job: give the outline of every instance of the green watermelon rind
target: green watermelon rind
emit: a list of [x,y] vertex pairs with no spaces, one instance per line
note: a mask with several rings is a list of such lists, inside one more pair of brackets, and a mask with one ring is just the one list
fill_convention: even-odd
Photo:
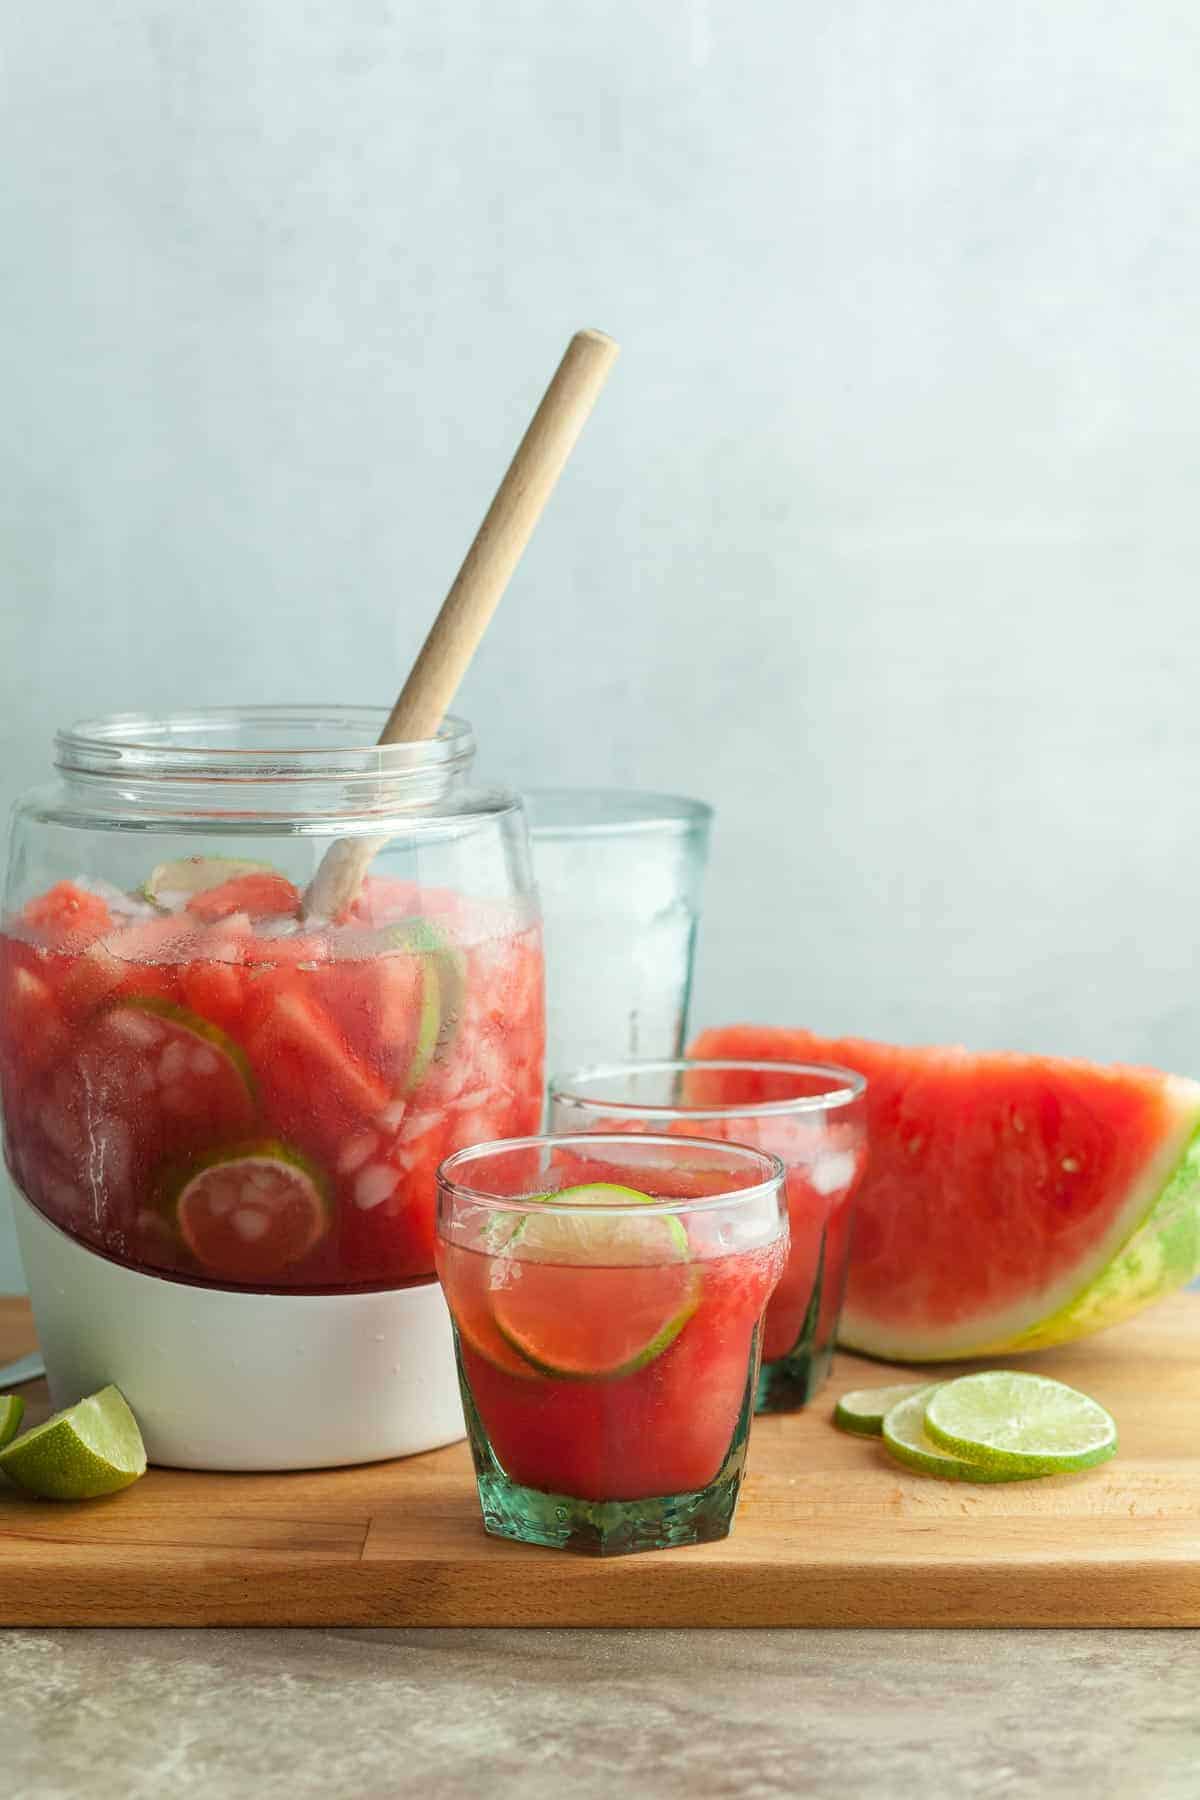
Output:
[[1000,1327],[954,1340],[945,1328],[932,1329],[923,1345],[914,1341],[913,1331],[881,1329],[864,1319],[844,1316],[839,1340],[844,1347],[868,1355],[912,1363],[964,1360],[986,1355],[1015,1354],[1069,1342],[1119,1323],[1200,1274],[1200,1088],[1184,1078],[1171,1077],[1180,1122],[1137,1181],[1112,1230],[1090,1256],[1084,1280],[1060,1298],[1041,1296],[1041,1316]]
[[1062,1309],[1006,1346],[1012,1352],[1040,1349],[1067,1342],[1117,1324],[1200,1275],[1200,1127],[1191,1139],[1183,1158],[1143,1222],[1098,1277]]

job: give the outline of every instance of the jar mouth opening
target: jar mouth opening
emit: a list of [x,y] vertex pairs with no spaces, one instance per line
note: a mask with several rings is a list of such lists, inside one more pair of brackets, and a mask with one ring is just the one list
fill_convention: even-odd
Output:
[[110,713],[76,723],[56,733],[56,766],[67,772],[99,777],[219,781],[322,780],[350,776],[388,780],[408,776],[449,776],[470,764],[476,745],[468,722],[448,715],[434,739],[382,746],[376,741],[386,722],[388,709],[368,706],[262,705],[258,706],[201,708],[159,713]]

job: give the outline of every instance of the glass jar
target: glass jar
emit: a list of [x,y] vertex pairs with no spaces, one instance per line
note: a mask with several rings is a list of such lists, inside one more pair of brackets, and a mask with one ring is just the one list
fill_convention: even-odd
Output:
[[[27,796],[15,809],[0,957],[0,1070],[9,1167],[22,1196],[56,1227],[109,1259],[141,1272],[224,1289],[317,1294],[396,1287],[432,1276],[437,1165],[458,1147],[537,1130],[542,1109],[544,1012],[541,940],[522,803],[507,791],[467,786],[474,741],[468,725],[451,718],[432,742],[377,747],[385,713],[367,708],[257,707],[161,716],[109,715],[58,734],[58,784]],[[322,881],[308,889],[332,844],[366,873],[353,897],[322,915]]]

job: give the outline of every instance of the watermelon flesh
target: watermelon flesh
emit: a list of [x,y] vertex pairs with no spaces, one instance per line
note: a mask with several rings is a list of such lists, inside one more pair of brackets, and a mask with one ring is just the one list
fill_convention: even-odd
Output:
[[1200,1083],[1148,1069],[1011,1053],[972,1053],[960,1047],[903,1047],[773,1027],[736,1026],[703,1032],[690,1048],[692,1057],[813,1061],[845,1065],[867,1076],[868,1170],[859,1191],[853,1252],[839,1341],[862,1353],[903,1361],[933,1361],[1031,1349],[1066,1342],[1117,1322],[1200,1273]]

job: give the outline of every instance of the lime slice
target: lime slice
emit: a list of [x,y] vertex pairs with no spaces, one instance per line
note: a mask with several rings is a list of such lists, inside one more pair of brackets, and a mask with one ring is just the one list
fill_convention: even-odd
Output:
[[[116,1021],[119,1032],[121,1015],[149,1014],[173,1028],[161,1042],[168,1045],[173,1037],[187,1051],[206,1048],[217,1053],[222,1070],[236,1077],[248,1100],[253,1104],[256,1086],[251,1062],[242,1047],[217,1025],[184,1007],[158,997],[133,995],[115,1002],[103,1016],[109,1024]],[[210,1062],[177,1055],[168,1065],[166,1078],[196,1089],[198,1076],[209,1083],[218,1071]],[[157,1051],[162,1045],[138,1040],[130,1027],[136,1048],[145,1055],[152,1048]]]
[[925,1429],[925,1409],[931,1390],[927,1388],[898,1401],[883,1418],[882,1435],[884,1446],[893,1459],[918,1472],[948,1480],[976,1483],[997,1483],[1015,1478],[990,1468],[982,1463],[947,1453],[930,1438]]
[[[521,1256],[542,1261],[558,1261],[588,1265],[612,1263],[616,1265],[687,1261],[690,1245],[682,1222],[675,1214],[665,1213],[643,1218],[625,1214],[600,1213],[596,1218],[573,1212],[549,1210],[522,1214],[509,1242],[521,1246]],[[658,1204],[653,1196],[614,1183],[592,1183],[529,1198],[572,1208],[626,1208]]]
[[452,945],[441,929],[427,917],[415,916],[386,929],[385,936],[391,947],[423,957],[425,976],[418,1036],[407,1080],[409,1092],[419,1086],[436,1054],[444,1055],[457,1032],[465,1002],[466,974],[466,955]]
[[17,1395],[0,1395],[0,1449],[10,1443],[17,1433],[24,1413],[24,1399]]
[[[490,1281],[492,1312],[500,1335],[533,1369],[550,1378],[589,1381],[617,1379],[647,1367],[673,1343],[698,1308],[702,1286],[701,1272],[691,1260],[686,1231],[677,1216],[659,1213],[639,1219],[632,1210],[614,1213],[604,1209],[654,1206],[654,1197],[615,1184],[599,1183],[571,1188],[546,1197],[554,1204],[523,1215],[508,1241],[507,1252],[493,1260]],[[600,1209],[593,1219],[585,1215],[588,1207]]]
[[17,1438],[0,1452],[0,1468],[13,1482],[38,1497],[63,1500],[86,1500],[113,1493],[130,1485],[146,1471],[146,1453],[136,1421],[119,1389],[110,1385]]
[[192,897],[247,874],[275,874],[270,865],[256,861],[232,858],[196,856],[166,862],[156,866],[142,888],[145,898],[165,911],[177,910]]
[[326,1176],[314,1164],[291,1146],[273,1139],[213,1151],[168,1180],[166,1193],[181,1238],[204,1269],[241,1282],[263,1281],[306,1256],[327,1232],[331,1217]]
[[999,1370],[961,1377],[938,1388],[927,1402],[926,1428],[931,1439],[944,1450],[969,1458],[1004,1477],[1038,1476],[1083,1470],[1110,1459],[1117,1450],[1117,1427],[1106,1409],[1079,1391],[1050,1378],[1015,1371]]
[[845,1431],[859,1435],[881,1435],[885,1415],[901,1401],[915,1395],[928,1394],[933,1384],[925,1382],[914,1384],[899,1384],[849,1391],[838,1400],[833,1416],[835,1424]]

